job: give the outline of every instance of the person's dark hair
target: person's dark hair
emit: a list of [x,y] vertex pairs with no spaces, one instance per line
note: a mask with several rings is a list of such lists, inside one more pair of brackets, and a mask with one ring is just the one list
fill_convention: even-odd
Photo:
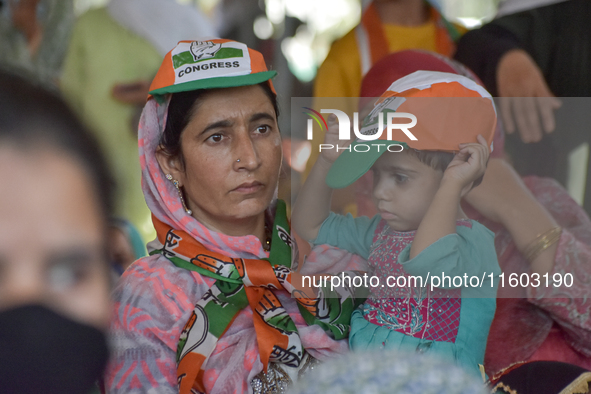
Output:
[[[184,167],[184,159],[181,153],[181,136],[182,132],[187,126],[200,103],[200,98],[210,90],[197,90],[177,93],[173,93],[168,108],[167,118],[165,128],[160,140],[160,145],[168,155],[175,157],[179,156]],[[272,103],[277,119],[279,116],[279,111],[276,94],[272,90],[268,81],[258,84],[263,90]]]
[[[451,152],[437,151],[420,150],[410,149],[405,149],[404,151],[411,155],[415,157],[421,162],[427,165],[436,170],[444,172],[453,159],[456,154]],[[475,180],[472,187],[478,186],[482,182],[483,176]]]
[[417,158],[421,162],[436,170],[444,171],[453,159],[455,153],[440,151],[433,151],[410,149],[405,149],[405,152]]
[[114,183],[103,155],[96,140],[88,131],[59,96],[21,76],[0,70],[0,146],[8,143],[24,151],[38,150],[54,150],[70,157],[80,164],[90,180],[101,209],[106,218],[112,214]]

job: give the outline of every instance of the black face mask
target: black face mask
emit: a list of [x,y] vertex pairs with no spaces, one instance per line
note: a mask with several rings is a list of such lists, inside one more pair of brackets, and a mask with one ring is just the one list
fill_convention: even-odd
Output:
[[47,308],[39,305],[26,305],[0,313],[0,392],[8,394],[17,393],[37,393],[88,394],[101,376],[108,357],[108,351],[105,335],[96,328],[75,322],[58,314]]

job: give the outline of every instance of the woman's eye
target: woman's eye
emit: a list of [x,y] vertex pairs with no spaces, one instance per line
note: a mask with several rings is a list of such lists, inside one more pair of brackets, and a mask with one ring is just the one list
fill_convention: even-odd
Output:
[[261,125],[263,126],[258,126],[256,130],[259,134],[263,134],[267,133],[271,130],[270,126],[266,125]]
[[87,283],[97,271],[97,267],[99,267],[105,263],[99,252],[94,252],[90,250],[81,250],[67,253],[54,255],[48,261],[46,271],[46,279],[48,287],[55,292],[63,292],[74,287]]
[[223,135],[221,134],[214,134],[209,137],[208,138],[207,140],[212,142],[216,142],[217,143],[222,141],[223,139]]
[[69,261],[65,261],[54,265],[49,269],[47,278],[49,287],[53,290],[59,292],[67,290],[67,289],[75,286],[85,279],[89,270],[87,265]]

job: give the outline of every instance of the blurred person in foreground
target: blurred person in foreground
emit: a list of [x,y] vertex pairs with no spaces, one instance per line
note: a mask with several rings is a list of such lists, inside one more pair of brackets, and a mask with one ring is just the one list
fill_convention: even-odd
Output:
[[105,333],[110,316],[109,287],[109,268],[107,256],[107,217],[111,210],[111,179],[98,146],[61,99],[32,84],[23,78],[0,71],[0,210],[0,390],[4,393],[62,393],[85,394],[91,391],[100,377],[108,356]]
[[293,394],[314,394],[318,393],[347,394],[367,393],[378,394],[485,394],[487,391],[481,379],[473,376],[461,368],[433,357],[414,353],[379,350],[381,351],[351,353],[337,359],[331,360],[320,365],[303,380],[294,386],[288,393]]
[[[503,129],[497,126],[493,142],[494,148],[482,183],[465,196],[463,207],[470,218],[478,221],[495,233],[495,246],[501,268],[505,274],[505,286],[499,285],[496,313],[490,329],[484,363],[487,374],[495,385],[501,383],[520,393],[558,393],[564,388],[578,389],[591,380],[591,304],[589,300],[591,276],[591,221],[585,212],[555,180],[534,176],[520,177],[505,159]],[[456,73],[477,80],[473,73],[458,62],[434,53],[423,51],[403,51],[384,58],[373,67],[363,80],[361,106],[369,105],[391,82],[419,70],[426,70]],[[357,185],[356,201],[361,214],[371,216],[377,211],[372,207],[366,189],[373,183],[370,176]],[[510,274],[519,276],[526,273],[531,280],[531,286],[510,286],[508,280]],[[547,286],[544,278],[564,278],[567,273],[573,276],[572,285],[562,284]],[[564,391],[574,393],[587,391]]]

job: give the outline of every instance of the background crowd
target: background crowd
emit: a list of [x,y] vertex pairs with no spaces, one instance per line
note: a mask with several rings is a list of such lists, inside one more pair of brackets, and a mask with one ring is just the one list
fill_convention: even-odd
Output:
[[[279,220],[287,219],[301,186],[316,161],[325,131],[314,124],[314,139],[307,141],[304,124],[289,113],[292,97],[306,97],[311,108],[337,107],[348,113],[361,112],[372,97],[378,97],[396,80],[421,69],[463,75],[486,89],[496,100],[498,123],[494,133],[494,146],[482,184],[466,195],[462,207],[468,216],[491,229],[500,268],[506,273],[573,274],[574,284],[544,291],[531,288],[499,289],[495,316],[490,329],[482,373],[499,392],[587,393],[591,383],[591,174],[589,161],[591,90],[591,3],[586,0],[527,0],[481,1],[477,8],[452,1],[378,0],[323,2],[323,6],[288,0],[245,1],[109,0],[0,0],[0,245],[0,338],[0,379],[11,392],[34,392],[43,386],[46,392],[178,392],[177,381],[183,392],[280,392],[306,373],[294,392],[361,392],[370,387],[377,391],[468,393],[487,389],[462,369],[431,359],[385,352],[376,357],[347,353],[348,343],[323,319],[311,321],[289,294],[275,298],[289,322],[274,328],[301,350],[297,368],[277,367],[280,357],[263,355],[263,332],[253,316],[263,296],[245,284],[243,299],[218,336],[211,328],[205,345],[198,343],[200,362],[178,342],[191,339],[188,325],[214,288],[229,298],[234,274],[209,276],[200,269],[186,268],[197,250],[217,261],[244,259],[255,268],[258,261],[278,261]],[[252,80],[200,84],[163,83],[164,64],[179,41],[215,37],[239,41],[249,47]],[[245,114],[256,114],[267,122],[256,124],[256,136],[235,134],[243,144],[216,151],[208,145],[188,145],[180,131],[202,126],[223,111],[245,122]],[[292,270],[308,256],[302,272],[321,273],[368,269],[365,261],[355,254],[327,245],[299,245]],[[370,173],[333,196],[332,209],[338,213],[372,217],[377,212],[370,202],[372,180]],[[261,188],[261,201],[245,206],[216,193],[236,176],[261,173],[260,178],[235,188]],[[194,370],[190,383],[181,384],[186,368]],[[275,271],[280,288],[296,293]],[[39,349],[35,364],[29,364],[29,350]],[[106,367],[109,319],[111,360]],[[356,299],[348,292],[339,308]],[[287,202],[281,217],[277,196]],[[173,236],[182,247],[168,249]],[[247,264],[248,277],[259,278]],[[24,328],[43,324],[46,330]],[[400,357],[400,364],[383,361]]]

